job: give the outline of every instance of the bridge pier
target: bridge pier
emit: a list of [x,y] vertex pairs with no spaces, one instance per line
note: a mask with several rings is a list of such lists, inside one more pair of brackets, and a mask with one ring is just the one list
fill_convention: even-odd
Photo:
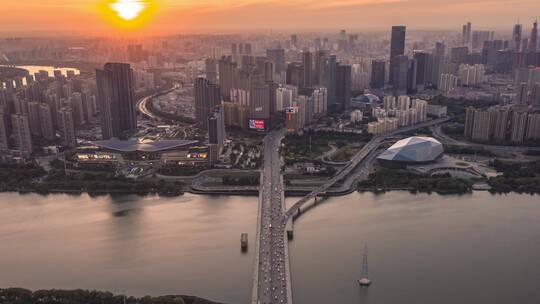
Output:
[[288,240],[292,240],[294,237],[294,226],[292,217],[288,219],[286,226],[287,238]]

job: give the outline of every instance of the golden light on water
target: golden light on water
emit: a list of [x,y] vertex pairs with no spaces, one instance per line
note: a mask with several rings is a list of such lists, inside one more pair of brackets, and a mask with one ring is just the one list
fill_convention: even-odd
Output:
[[106,21],[116,28],[124,30],[133,30],[138,29],[147,24],[156,8],[155,0],[108,0],[100,3],[98,7],[99,11]]

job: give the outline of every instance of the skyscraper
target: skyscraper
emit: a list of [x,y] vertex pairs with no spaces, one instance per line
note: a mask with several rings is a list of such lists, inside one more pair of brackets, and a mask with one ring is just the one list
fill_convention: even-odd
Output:
[[122,137],[127,132],[136,130],[137,124],[135,108],[136,102],[135,97],[133,77],[133,72],[129,64],[119,63],[107,63],[102,70],[96,70],[96,75],[98,99],[99,108],[101,119],[101,124],[103,139],[109,139],[113,137]]
[[[248,116],[249,119],[262,119],[266,120],[270,118],[271,107],[270,102],[271,104],[270,96],[271,98],[271,89],[270,85],[259,80],[256,80],[251,84],[250,93],[249,115]],[[275,88],[273,88],[274,94],[275,97]]]
[[370,84],[371,88],[378,89],[382,88],[384,87],[385,77],[385,68],[386,62],[383,60],[373,60],[372,63],[371,76],[371,80]]
[[208,115],[208,123],[209,153],[210,164],[214,164],[218,161],[220,152],[224,144],[225,136],[224,111],[219,105],[212,109]]
[[0,151],[9,150],[8,133],[7,114],[3,105],[0,105]]
[[302,88],[304,83],[304,70],[303,65],[297,62],[293,62],[288,64],[286,72],[286,84],[295,86],[299,88]]
[[327,88],[328,111],[336,102],[336,90],[337,68],[337,59],[335,55],[331,55],[326,57],[324,69],[324,81],[322,85]]
[[529,43],[529,52],[536,52],[538,48],[538,23],[536,19],[534,23],[533,22],[533,27],[531,31],[531,35]]
[[208,115],[213,108],[217,105],[219,105],[221,100],[220,95],[220,88],[217,84],[213,84],[208,80],[199,76],[195,81],[194,87],[195,105],[195,116],[197,123],[198,127],[204,130],[208,130]]
[[268,58],[273,61],[275,67],[275,71],[278,75],[284,72],[286,68],[285,63],[285,50],[281,48],[276,48],[278,49],[267,49],[266,53]]
[[407,93],[407,89],[409,85],[408,81],[409,71],[409,60],[408,56],[404,55],[399,55],[393,59],[394,81],[393,86],[395,95],[403,95]]
[[322,85],[324,84],[326,75],[325,76],[326,66],[326,61],[329,54],[327,51],[323,50],[319,50],[315,53],[314,74],[314,83],[318,85]]
[[527,121],[528,117],[528,113],[523,111],[515,111],[512,115],[510,131],[510,141],[515,144],[519,144],[523,143],[525,138]]
[[393,26],[392,29],[391,38],[390,61],[390,75],[389,82],[392,86],[397,76],[395,57],[399,56],[404,55],[405,51],[405,46],[406,26]]
[[515,24],[513,28],[511,45],[511,49],[517,52],[519,52],[521,49],[522,35],[522,25],[520,24]]
[[338,111],[349,111],[351,108],[351,66],[349,65],[338,64],[336,71],[336,100]]
[[221,106],[218,105],[211,109],[208,115],[208,129],[209,143],[219,145],[217,146],[222,147],[224,143],[225,137],[224,111]]
[[39,108],[40,104],[37,102],[29,102],[28,105],[28,114],[30,130],[32,135],[38,137],[42,135],[41,131],[41,127],[39,117],[39,112],[40,112]]
[[327,104],[328,103],[327,98],[327,89],[323,87],[322,87],[315,89],[312,96],[313,102],[313,114],[321,114],[326,113],[328,107]]
[[232,58],[230,57],[224,57],[220,59],[218,64],[219,66],[219,86],[221,91],[221,95],[224,100],[230,101],[230,95],[231,89],[235,88],[235,84],[238,77],[237,74],[237,64],[233,62]]
[[463,25],[462,38],[462,45],[466,46],[470,43],[471,39],[471,28],[472,30],[471,22],[467,22],[469,23]]
[[62,135],[62,141],[63,145],[69,147],[73,148],[77,146],[75,126],[74,119],[73,111],[71,109],[63,108],[58,111],[58,116],[60,128]]
[[205,60],[205,69],[206,79],[208,79],[211,83],[216,84],[217,84],[217,63],[215,59],[209,58]]
[[28,117],[24,115],[14,114],[11,117],[11,119],[13,134],[15,144],[15,148],[20,151],[21,154],[27,156],[31,154],[33,149],[30,128],[29,124]]
[[304,51],[302,54],[303,74],[303,83],[302,88],[309,88],[312,86],[313,82],[313,57],[312,53],[308,51]]
[[50,106],[47,104],[43,103],[39,105],[39,119],[42,137],[48,140],[53,140],[55,136],[55,132],[53,122],[51,110]]
[[431,68],[430,63],[432,63],[431,56],[432,55],[428,53],[423,51],[414,51],[414,58],[417,62],[416,84],[418,91],[423,91],[425,86],[430,78]]

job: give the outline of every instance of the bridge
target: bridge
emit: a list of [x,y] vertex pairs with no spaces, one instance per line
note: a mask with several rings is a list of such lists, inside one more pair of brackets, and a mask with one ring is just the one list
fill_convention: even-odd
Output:
[[[277,304],[292,303],[292,291],[290,275],[288,245],[288,230],[292,230],[292,222],[293,218],[305,204],[323,194],[340,181],[348,178],[359,165],[366,166],[375,156],[377,151],[384,142],[392,137],[426,127],[446,122],[450,118],[443,118],[400,129],[375,137],[360,150],[347,165],[340,169],[336,175],[304,197],[287,210],[285,205],[283,179],[281,172],[282,163],[279,153],[279,148],[284,134],[283,130],[270,132],[264,139],[264,161],[259,192],[259,202],[256,239],[255,269],[253,277],[252,304]],[[344,186],[346,188],[352,188],[357,177],[356,175],[348,179]],[[361,168],[360,173],[367,177],[368,171]]]
[[292,303],[292,290],[291,286],[286,225],[282,220],[285,213],[285,204],[283,184],[283,177],[281,173],[281,159],[279,153],[280,144],[284,134],[283,131],[274,131],[266,136],[264,142],[264,166],[261,176],[259,195],[259,203],[255,267],[253,279],[252,304],[274,304]]

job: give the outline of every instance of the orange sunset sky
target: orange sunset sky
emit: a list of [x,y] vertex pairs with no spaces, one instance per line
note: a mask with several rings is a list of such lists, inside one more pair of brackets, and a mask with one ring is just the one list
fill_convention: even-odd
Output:
[[[394,24],[404,24],[413,29],[460,29],[461,24],[470,20],[477,29],[511,30],[511,26],[518,20],[528,29],[536,16],[540,14],[540,0],[147,0],[154,2],[156,8],[151,17],[140,24],[133,30],[140,34],[161,34],[252,31],[257,30],[332,30],[342,28],[353,30],[372,30],[385,29]],[[26,35],[77,34],[106,35],[121,32],[120,28],[108,22],[98,7],[104,0],[0,0],[0,35]]]

